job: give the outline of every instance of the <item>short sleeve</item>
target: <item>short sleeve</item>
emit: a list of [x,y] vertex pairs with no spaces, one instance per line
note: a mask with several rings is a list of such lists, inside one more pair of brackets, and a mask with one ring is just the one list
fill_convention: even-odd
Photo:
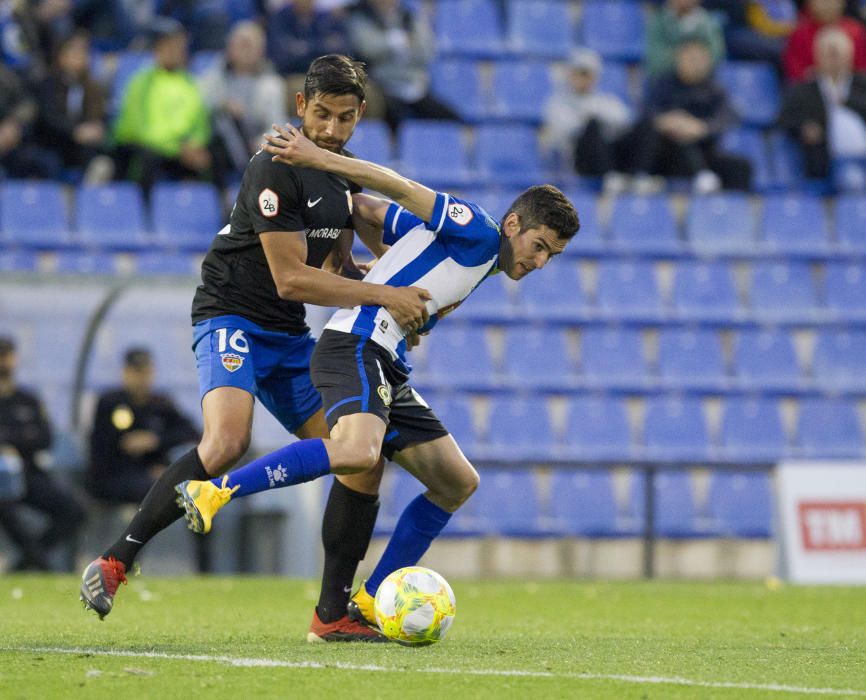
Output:
[[392,203],[386,212],[383,230],[383,243],[386,245],[392,245],[411,230],[419,225],[425,225],[422,220],[396,203]]
[[269,159],[257,159],[252,161],[248,167],[250,180],[246,189],[247,205],[253,230],[258,234],[271,231],[304,231],[306,227],[300,206],[301,196],[301,183],[294,169],[283,164],[275,163]]
[[500,234],[499,225],[486,211],[477,204],[443,193],[437,193],[432,215],[427,227],[437,233],[445,242],[452,256],[462,264],[469,265],[480,264],[498,253]]

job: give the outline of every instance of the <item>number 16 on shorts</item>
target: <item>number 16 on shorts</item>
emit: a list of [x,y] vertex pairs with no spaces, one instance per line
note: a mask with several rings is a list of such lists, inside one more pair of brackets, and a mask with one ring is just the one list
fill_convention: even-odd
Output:
[[249,343],[244,335],[244,331],[239,329],[234,331],[229,337],[228,333],[228,329],[222,328],[216,330],[218,348],[217,348],[223,367],[230,372],[234,372],[241,368],[249,351]]

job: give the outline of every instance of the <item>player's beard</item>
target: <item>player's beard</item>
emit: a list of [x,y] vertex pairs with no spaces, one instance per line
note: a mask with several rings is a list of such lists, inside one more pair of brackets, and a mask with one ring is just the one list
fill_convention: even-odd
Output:
[[346,143],[336,140],[326,144],[319,139],[313,138],[302,124],[302,131],[306,137],[315,143],[319,147],[336,153],[340,153]]

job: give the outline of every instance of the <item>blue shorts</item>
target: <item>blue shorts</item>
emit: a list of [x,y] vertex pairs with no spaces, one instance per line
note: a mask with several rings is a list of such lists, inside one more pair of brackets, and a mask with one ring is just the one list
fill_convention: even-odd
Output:
[[264,330],[254,323],[240,316],[226,315],[205,320],[193,325],[193,347],[196,357],[201,399],[214,388],[230,386],[242,389],[257,397],[269,412],[290,432],[296,432],[323,404],[310,379],[310,359],[316,343],[309,332],[300,336]]

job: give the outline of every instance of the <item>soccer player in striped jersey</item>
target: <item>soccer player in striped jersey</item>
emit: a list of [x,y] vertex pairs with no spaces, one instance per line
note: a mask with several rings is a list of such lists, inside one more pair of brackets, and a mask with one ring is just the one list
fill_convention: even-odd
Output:
[[[422,327],[399,325],[383,306],[363,305],[338,310],[327,324],[312,356],[311,377],[322,398],[331,438],[299,441],[254,461],[221,479],[183,482],[177,486],[192,530],[208,533],[215,513],[232,499],[333,474],[356,473],[375,469],[382,455],[392,459],[419,479],[429,489],[407,506],[378,565],[349,603],[349,615],[374,625],[371,604],[379,583],[392,571],[417,562],[454,513],[478,487],[479,475],[426,402],[409,384],[409,368],[404,356],[407,335],[428,331],[490,275],[500,271],[516,281],[545,266],[553,256],[560,254],[579,227],[578,214],[563,193],[551,185],[531,187],[516,199],[500,223],[476,204],[433,190],[374,163],[348,158],[320,149],[295,128],[286,125],[267,137],[264,148],[276,161],[331,172],[394,199],[393,203],[363,194],[353,195],[353,221],[358,232],[383,231],[383,243],[391,246],[367,275],[365,281],[398,286],[421,286],[433,297],[426,303],[430,318]],[[354,570],[345,587],[350,591]]]

